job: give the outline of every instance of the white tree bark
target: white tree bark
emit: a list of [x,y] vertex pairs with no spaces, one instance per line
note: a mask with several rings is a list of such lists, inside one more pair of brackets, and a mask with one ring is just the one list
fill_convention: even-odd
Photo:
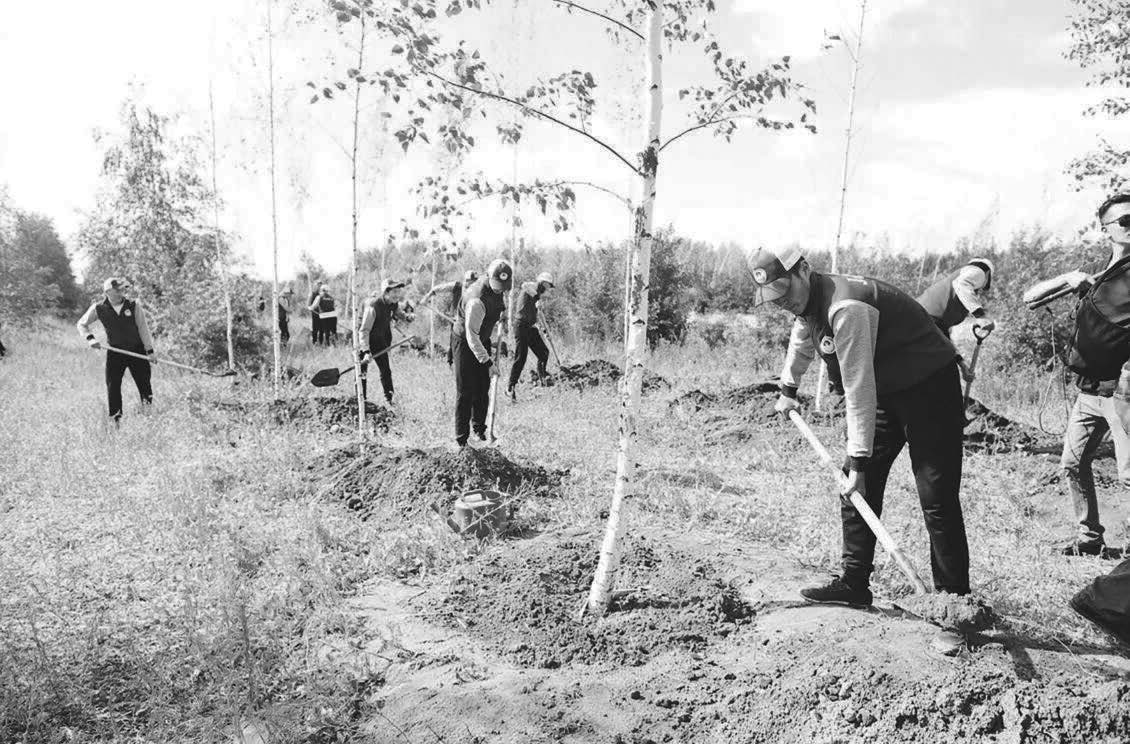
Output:
[[607,609],[620,561],[621,539],[626,523],[624,500],[636,490],[636,453],[638,417],[647,350],[646,342],[652,233],[663,101],[662,77],[663,3],[657,2],[649,8],[647,48],[649,74],[647,132],[647,144],[642,157],[641,174],[642,187],[640,204],[637,211],[629,264],[632,269],[629,291],[628,332],[625,343],[628,370],[620,391],[620,440],[615,484],[597,569],[587,602],[587,608],[597,617],[602,616]]
[[272,329],[273,351],[273,394],[278,399],[281,377],[281,340],[279,328],[278,234],[275,159],[274,95],[273,62],[273,35],[271,7],[273,0],[267,0],[268,85],[269,149],[271,192],[272,242]]
[[[357,280],[359,257],[358,227],[359,221],[358,198],[358,163],[360,102],[362,83],[355,81],[355,103],[353,115],[353,135],[351,157],[352,201],[352,250],[350,270],[350,301],[352,340],[354,353],[362,348]],[[366,438],[365,413],[365,398],[360,371],[354,377],[357,408],[358,443],[363,445]],[[366,29],[366,13],[361,13],[360,20],[359,43],[357,70],[363,70]]]

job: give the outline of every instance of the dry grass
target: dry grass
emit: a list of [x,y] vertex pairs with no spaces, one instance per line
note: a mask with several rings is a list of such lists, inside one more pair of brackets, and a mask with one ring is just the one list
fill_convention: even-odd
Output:
[[[343,603],[375,576],[417,577],[443,571],[475,549],[454,536],[436,517],[411,525],[381,516],[362,522],[340,505],[326,501],[299,476],[310,459],[347,441],[348,434],[277,427],[254,415],[235,421],[211,402],[268,400],[270,385],[220,381],[158,369],[154,410],[142,413],[126,381],[126,416],[119,431],[106,423],[99,355],[84,350],[68,330],[51,328],[6,339],[13,353],[0,366],[6,408],[0,419],[0,507],[5,533],[0,545],[0,741],[214,741],[231,735],[242,719],[264,721],[276,741],[343,741],[349,738],[370,688],[380,682],[381,658],[332,650],[366,643]],[[839,552],[838,502],[799,434],[781,427],[743,445],[704,446],[700,421],[673,418],[661,394],[645,397],[641,448],[644,470],[703,473],[701,480],[650,476],[633,505],[630,528],[644,530],[657,523],[700,526],[769,545],[818,572],[836,568]],[[1018,618],[1037,640],[1102,644],[1098,636],[1070,613],[1065,601],[1086,579],[1109,567],[1094,560],[1056,558],[1047,547],[1071,531],[1067,497],[1036,499],[1029,486],[1050,460],[1012,455],[967,457],[964,493],[976,591],[1002,614]],[[615,390],[535,389],[523,384],[520,404],[499,409],[504,452],[571,472],[561,498],[523,507],[536,524],[597,524],[610,495],[616,433]],[[452,438],[453,383],[446,364],[398,354],[393,363],[401,421],[377,446],[447,446]],[[772,374],[776,361],[755,349],[731,347],[711,352],[693,345],[660,350],[652,366],[676,385],[671,395],[692,388],[720,389]],[[906,457],[892,474],[884,520],[917,567],[928,575],[927,543]],[[1035,423],[1034,396],[1043,379],[1021,375],[979,381],[980,395],[993,405]],[[342,349],[295,352],[289,363],[310,372],[350,358]],[[882,553],[875,588],[887,597],[907,593],[906,583]],[[563,350],[566,363],[586,358],[591,350]],[[286,395],[310,395],[314,389],[297,384]],[[839,433],[821,427],[825,442],[837,444]]]

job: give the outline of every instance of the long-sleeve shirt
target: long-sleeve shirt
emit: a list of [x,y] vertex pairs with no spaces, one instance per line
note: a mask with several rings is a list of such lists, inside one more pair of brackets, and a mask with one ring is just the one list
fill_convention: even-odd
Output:
[[[133,314],[140,338],[146,350],[154,348],[153,340],[140,303],[133,301]],[[78,321],[76,326],[81,337],[85,340],[92,334],[91,325],[98,321],[97,309],[100,302],[96,302],[91,305]],[[113,311],[120,315],[125,304],[124,302],[116,305],[110,304]]]
[[877,408],[880,396],[911,388],[956,358],[956,351],[924,308],[915,300],[887,283],[869,278],[823,274],[812,272],[810,301],[794,324],[781,376],[782,385],[795,390],[818,352],[842,381],[847,419],[847,454],[851,457],[869,457],[872,452]]
[[388,303],[381,299],[376,299],[366,303],[361,326],[361,351],[372,351],[372,346],[376,344],[384,344],[378,351],[391,344],[391,322],[395,320],[403,321],[407,319],[398,304]]

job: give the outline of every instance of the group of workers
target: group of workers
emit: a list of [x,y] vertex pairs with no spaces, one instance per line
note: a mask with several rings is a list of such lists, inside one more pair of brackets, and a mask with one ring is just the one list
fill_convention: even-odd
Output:
[[[907,446],[929,540],[934,589],[962,596],[970,592],[969,553],[960,497],[965,410],[961,381],[974,375],[949,338],[951,330],[970,316],[979,339],[995,328],[982,299],[993,283],[994,266],[988,259],[975,259],[932,285],[916,299],[881,279],[817,272],[798,251],[758,251],[749,261],[756,292],[751,304],[772,303],[795,316],[781,374],[777,410],[784,414],[800,408],[798,391],[804,374],[818,354],[828,369],[831,389],[843,397],[847,433],[844,496],[856,492],[880,515],[889,471],[903,448]],[[1130,193],[1107,198],[1096,214],[1113,247],[1106,269],[1093,276],[1078,270],[1034,285],[1023,296],[1031,306],[1054,294],[1074,292],[1080,296],[1068,366],[1075,373],[1078,393],[1065,433],[1061,465],[1070,488],[1078,535],[1058,550],[1067,555],[1116,556],[1118,552],[1106,549],[1091,467],[1104,434],[1112,433],[1121,484],[1130,485],[1130,242]],[[482,274],[469,270],[461,280],[433,287],[422,300],[447,296],[453,307],[448,363],[455,369],[455,444],[465,447],[472,432],[480,440],[487,440],[490,379],[499,373],[495,334],[514,284],[512,265],[496,258]],[[847,498],[842,506],[842,572],[828,583],[801,590],[809,601],[868,606],[874,601],[869,587],[877,538]],[[96,319],[103,324],[110,347],[150,355],[154,346],[140,305],[124,297],[125,280],[112,277],[104,284],[105,299],[91,306],[77,324],[90,346],[100,347],[89,327]],[[405,283],[386,278],[378,294],[365,304],[359,360],[366,397],[368,363],[377,363],[385,399],[391,404],[394,391],[389,357],[393,321],[409,319],[400,309]],[[1069,603],[1074,610],[1130,645],[1130,563],[1129,559],[1076,594]],[[506,390],[512,400],[530,350],[537,356],[537,377],[545,376],[548,352],[538,328],[538,302],[554,284],[548,273],[520,286],[514,314],[515,355]],[[121,417],[121,379],[129,368],[144,403],[152,400],[148,361],[109,352],[105,362],[110,416]],[[311,298],[310,308],[324,319],[333,309],[333,299],[324,284]]]
[[[755,304],[770,302],[795,316],[781,376],[777,410],[783,414],[799,409],[798,390],[802,376],[818,354],[827,366],[831,387],[843,396],[847,434],[844,494],[858,493],[878,516],[890,468],[905,445],[908,449],[930,545],[932,580],[937,591],[963,595],[970,593],[969,552],[959,493],[963,458],[964,402],[959,380],[972,374],[947,336],[953,327],[972,315],[975,333],[986,334],[995,327],[980,298],[993,281],[993,264],[978,258],[930,287],[917,299],[878,279],[818,272],[796,250],[779,253],[761,250],[751,260],[750,269],[756,288]],[[1032,307],[1056,293],[1080,293],[1068,367],[1074,372],[1079,392],[1066,427],[1061,464],[1070,488],[1077,521],[1077,536],[1057,550],[1065,555],[1120,556],[1120,551],[1106,550],[1091,468],[1100,442],[1108,430],[1112,433],[1121,484],[1130,486],[1130,268],[1130,194],[1116,194],[1097,209],[1098,221],[1113,245],[1106,269],[1094,276],[1078,271],[1038,283],[1025,292],[1023,300]],[[842,572],[826,584],[803,589],[800,594],[810,601],[869,606],[873,602],[870,585],[876,538],[854,506],[846,499],[842,506]],[[1130,559],[1095,580],[1072,597],[1069,605],[1078,613],[1130,645]]]

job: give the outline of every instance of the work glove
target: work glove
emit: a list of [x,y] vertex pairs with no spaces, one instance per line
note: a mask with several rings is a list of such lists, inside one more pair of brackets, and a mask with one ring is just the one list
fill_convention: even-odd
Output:
[[91,349],[102,349],[100,342],[96,338],[92,336],[87,336],[87,342]]
[[153,349],[147,349],[146,348],[145,353],[147,356],[151,356],[155,354],[155,350]]
[[783,394],[779,396],[774,408],[775,411],[783,415],[787,416],[790,411],[799,411],[801,407],[799,401],[795,398],[789,397]]

